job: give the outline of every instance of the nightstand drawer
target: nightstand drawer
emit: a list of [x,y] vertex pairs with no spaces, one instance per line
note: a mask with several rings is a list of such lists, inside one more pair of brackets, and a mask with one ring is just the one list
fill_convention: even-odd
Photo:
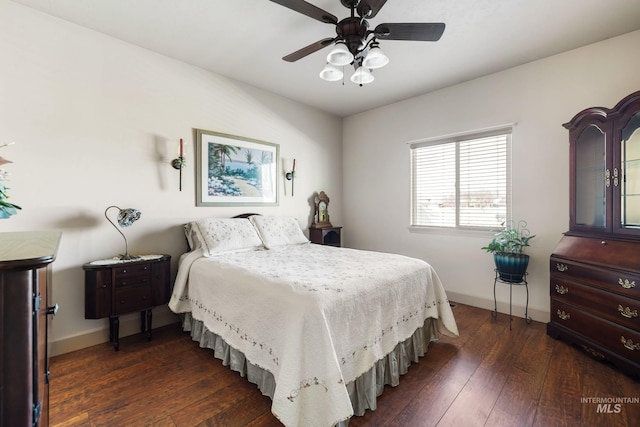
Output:
[[117,290],[114,297],[114,304],[113,311],[115,315],[125,314],[131,312],[144,310],[152,307],[151,292],[151,286],[139,286],[137,287],[132,287],[120,289]]
[[620,270],[606,269],[551,257],[550,264],[550,271],[554,277],[570,280],[578,280],[582,282],[586,282],[595,286],[634,298],[640,299],[640,275]]
[[572,330],[622,356],[626,359],[634,361],[636,363],[640,362],[640,332],[629,329],[599,318],[577,307],[559,302],[552,299],[551,304],[551,314],[552,322]]
[[628,298],[599,289],[570,281],[560,280],[553,275],[551,276],[551,295],[552,299],[586,309],[594,314],[635,330],[640,332],[640,301]]
[[115,287],[138,286],[148,284],[151,280],[151,270],[149,264],[144,264],[142,265],[135,265],[119,267],[114,269],[115,283]]

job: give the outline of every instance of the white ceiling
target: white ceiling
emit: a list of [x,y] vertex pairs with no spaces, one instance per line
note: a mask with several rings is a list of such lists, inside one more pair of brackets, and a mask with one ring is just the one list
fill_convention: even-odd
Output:
[[[391,60],[386,67],[374,71],[375,82],[360,88],[349,81],[350,71],[345,73],[345,82],[325,82],[318,77],[329,47],[293,63],[282,61],[282,57],[323,38],[336,36],[334,26],[320,22],[267,0],[13,0],[19,3],[150,50],[284,96],[340,116],[345,116],[435,90],[629,32],[640,29],[640,0],[390,0],[370,22],[372,28],[383,22],[444,22],[447,28],[439,42],[381,41],[380,46]],[[309,0],[314,4],[343,20],[350,12],[337,0]]]

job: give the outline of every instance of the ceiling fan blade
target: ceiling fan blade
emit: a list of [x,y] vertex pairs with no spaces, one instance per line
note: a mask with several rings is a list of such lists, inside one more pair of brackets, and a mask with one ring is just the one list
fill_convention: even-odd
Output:
[[335,42],[336,38],[326,38],[319,41],[309,45],[282,58],[284,60],[288,62],[294,62],[329,45]]
[[275,3],[300,13],[325,23],[336,24],[338,21],[337,17],[332,14],[309,3],[303,0],[269,0]]
[[362,0],[358,5],[357,9],[359,16],[369,19],[375,17],[382,7],[383,7],[387,0]]
[[445,28],[445,23],[384,23],[378,25],[372,33],[379,39],[388,40],[403,40],[426,41],[435,41],[439,40],[443,33]]

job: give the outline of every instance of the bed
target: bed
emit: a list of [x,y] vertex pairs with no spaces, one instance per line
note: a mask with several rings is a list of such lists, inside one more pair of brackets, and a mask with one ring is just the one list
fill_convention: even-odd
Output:
[[183,326],[202,347],[213,349],[215,356],[245,377],[272,399],[272,412],[285,426],[322,426],[347,425],[350,418],[376,408],[376,397],[380,395],[385,384],[397,385],[401,374],[406,373],[409,364],[425,354],[430,341],[437,339],[441,334],[457,337],[458,329],[444,289],[433,267],[421,260],[399,255],[311,244],[305,236],[295,218],[253,215],[242,218],[206,218],[187,224],[185,230],[191,251],[182,256],[169,306],[175,313],[183,314]]

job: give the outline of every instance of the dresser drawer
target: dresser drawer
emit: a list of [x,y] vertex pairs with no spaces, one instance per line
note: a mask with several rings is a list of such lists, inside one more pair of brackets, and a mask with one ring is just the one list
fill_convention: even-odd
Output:
[[574,331],[607,348],[611,351],[623,357],[636,363],[640,363],[640,332],[623,327],[597,317],[590,313],[574,306],[551,299],[551,312],[552,322],[563,326]]
[[115,283],[115,287],[138,286],[149,284],[151,280],[151,269],[149,264],[138,265],[124,266],[114,269]]
[[113,311],[114,315],[126,314],[131,312],[144,310],[152,307],[151,290],[151,286],[139,286],[135,287],[129,287],[116,290],[114,298]]
[[575,280],[588,283],[594,286],[633,298],[640,299],[640,274],[632,273],[620,270],[606,269],[594,266],[551,257],[550,262],[550,271],[552,276],[564,280]]
[[570,281],[559,279],[553,275],[551,277],[551,295],[552,299],[578,307],[586,309],[591,312],[614,322],[635,330],[640,332],[640,301],[632,299],[599,289]]

